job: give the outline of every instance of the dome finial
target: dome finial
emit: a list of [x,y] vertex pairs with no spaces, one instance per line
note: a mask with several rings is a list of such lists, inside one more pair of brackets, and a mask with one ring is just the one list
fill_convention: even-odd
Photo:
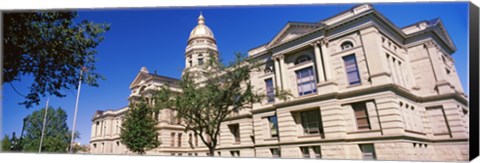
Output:
[[205,24],[205,18],[203,16],[201,11],[200,10],[200,14],[198,18],[198,24]]

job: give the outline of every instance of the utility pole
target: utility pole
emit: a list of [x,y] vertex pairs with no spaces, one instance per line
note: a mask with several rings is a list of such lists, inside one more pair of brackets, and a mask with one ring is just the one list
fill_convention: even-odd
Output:
[[85,68],[86,67],[82,67],[81,72],[80,70],[80,75],[77,93],[75,108],[74,114],[73,127],[72,126],[71,141],[70,146],[69,153],[73,153],[74,142],[75,136],[76,119],[77,116],[78,106],[80,92],[82,79],[83,72]]
[[46,106],[44,116],[42,130],[40,142],[39,149],[39,153],[41,153],[43,140],[44,136],[44,134],[45,128],[47,115],[48,111],[48,107],[49,99],[48,97],[46,104]]

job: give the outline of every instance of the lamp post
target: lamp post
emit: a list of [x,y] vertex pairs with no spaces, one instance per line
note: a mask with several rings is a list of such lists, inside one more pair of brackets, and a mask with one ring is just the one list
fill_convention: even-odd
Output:
[[74,114],[73,127],[72,126],[71,141],[70,146],[69,153],[73,153],[74,142],[75,136],[76,120],[78,108],[79,97],[80,93],[82,79],[83,71],[87,69],[84,67],[83,66],[80,72],[80,75],[77,93],[75,108]]

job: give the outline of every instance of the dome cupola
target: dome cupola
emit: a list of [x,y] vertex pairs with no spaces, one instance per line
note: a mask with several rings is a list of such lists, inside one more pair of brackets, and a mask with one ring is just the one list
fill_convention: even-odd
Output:
[[191,32],[188,41],[189,42],[193,39],[199,38],[203,38],[210,39],[215,42],[215,39],[213,33],[209,27],[205,25],[205,19],[201,13],[200,16],[198,18],[198,24]]

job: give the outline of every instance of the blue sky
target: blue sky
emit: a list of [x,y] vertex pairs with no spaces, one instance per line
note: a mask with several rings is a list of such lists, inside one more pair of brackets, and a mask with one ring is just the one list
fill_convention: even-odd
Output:
[[[146,66],[151,72],[155,71],[159,74],[176,78],[180,78],[184,63],[184,51],[190,31],[196,26],[198,16],[201,10],[206,19],[206,23],[213,31],[219,48],[220,56],[226,61],[232,60],[235,52],[245,53],[250,49],[270,41],[284,26],[288,21],[307,22],[317,22],[350,8],[357,4],[348,4],[336,5],[331,4],[327,5],[262,6],[238,7],[200,7],[166,8],[122,9],[96,9],[79,11],[79,19],[87,19],[97,23],[105,22],[111,24],[111,29],[105,36],[105,40],[98,46],[97,65],[98,72],[106,77],[105,81],[100,81],[100,87],[90,87],[82,84],[77,121],[77,130],[81,133],[79,141],[83,144],[88,144],[90,138],[91,124],[91,119],[96,110],[118,109],[127,105],[127,98],[130,93],[129,86],[142,66]],[[468,16],[468,3],[462,2],[455,3],[393,3],[373,4],[374,7],[400,28],[419,21],[441,18],[458,50],[452,55],[464,89],[468,93]],[[42,98],[41,105],[29,109],[17,104],[23,100],[9,85],[4,85],[3,95],[2,126],[1,136],[15,132],[19,135],[22,127],[22,119],[35,110],[45,107],[46,97]],[[66,90],[67,97],[63,98],[50,97],[50,107],[62,107],[68,114],[68,126],[72,126],[76,94],[76,90]],[[26,95],[32,79],[27,77],[20,82],[11,83],[22,93]]]

